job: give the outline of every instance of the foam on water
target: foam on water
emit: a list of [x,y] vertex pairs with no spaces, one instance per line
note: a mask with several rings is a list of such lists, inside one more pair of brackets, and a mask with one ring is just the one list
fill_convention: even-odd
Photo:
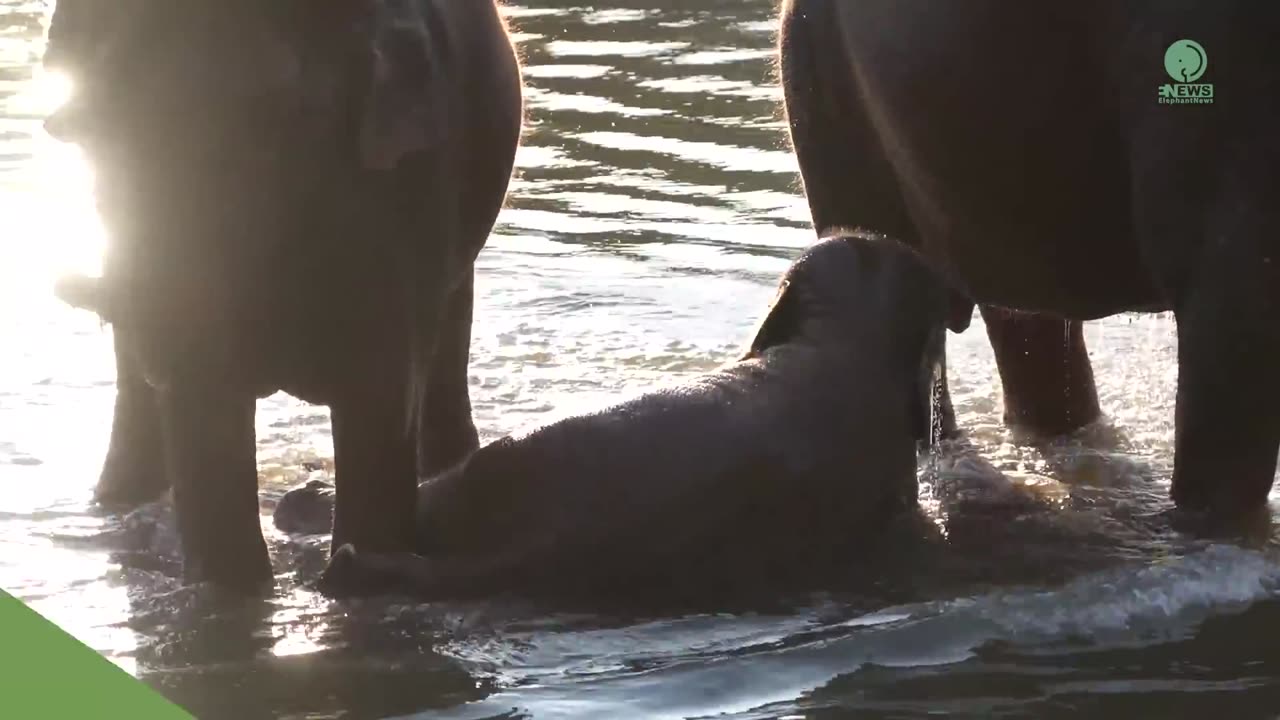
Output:
[[[504,635],[500,642],[520,649],[507,655],[497,678],[510,689],[438,718],[487,718],[514,708],[538,718],[681,718],[743,714],[770,704],[792,701],[840,676],[868,667],[925,667],[965,662],[982,646],[997,642],[1033,645],[1043,651],[1063,642],[1096,650],[1181,638],[1210,616],[1241,611],[1253,603],[1275,597],[1280,581],[1280,564],[1266,554],[1218,544],[1191,555],[1141,567],[1124,567],[1082,577],[1057,590],[1004,591],[976,597],[894,607],[831,624],[823,623],[818,609],[775,620],[756,618],[700,618],[583,632]],[[474,652],[476,664],[490,666],[496,650],[490,642],[483,645],[455,644],[450,652],[465,663]]]
[[1280,567],[1270,555],[1229,545],[1215,545],[1195,554],[1140,568],[1126,567],[1079,579],[1058,590],[999,595],[957,609],[960,616],[996,624],[1002,639],[1027,643],[1042,643],[1077,636],[1102,644],[1160,637],[1175,637],[1212,614],[1235,611],[1275,594],[1280,578]]

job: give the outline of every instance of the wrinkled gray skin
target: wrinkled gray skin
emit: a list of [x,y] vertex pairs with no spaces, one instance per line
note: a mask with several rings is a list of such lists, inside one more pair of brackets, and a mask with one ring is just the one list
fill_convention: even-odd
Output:
[[882,239],[840,238],[823,241],[806,251],[783,278],[780,291],[744,357],[706,376],[587,415],[572,417],[486,446],[455,468],[418,486],[416,554],[391,555],[349,548],[335,555],[319,586],[326,592],[345,595],[397,589],[426,597],[478,595],[506,591],[557,594],[722,592],[781,587],[833,570],[865,550],[868,537],[916,501],[916,447],[912,428],[929,392],[925,349],[942,327],[949,297],[932,272],[901,244]]
[[[781,9],[780,68],[791,132],[816,230],[850,226],[895,237],[936,262],[952,284],[981,305],[1003,384],[1007,422],[1044,434],[1069,433],[1101,415],[1080,321],[1131,311],[1173,311],[1177,319],[1178,367],[1173,498],[1179,507],[1222,519],[1247,516],[1265,504],[1275,476],[1280,438],[1280,67],[1280,3],[1249,0],[1080,0],[1063,4],[1020,0],[786,0]],[[1214,84],[1212,105],[1159,104],[1158,89],[1174,82],[1165,69],[1165,50],[1182,38],[1192,38],[1208,51],[1207,72],[1197,82]]]
[[336,463],[334,539],[395,552],[411,548],[417,478],[454,464],[477,446],[467,390],[473,262],[486,240],[507,192],[522,122],[521,80],[516,56],[494,1],[430,0],[60,0],[52,23],[46,64],[71,74],[80,92],[46,124],[52,135],[82,146],[96,171],[98,207],[110,234],[101,281],[73,278],[58,287],[64,299],[97,310],[114,328],[118,391],[109,450],[96,493],[103,504],[133,507],[172,487],[187,579],[258,591],[273,578],[258,514],[254,401],[280,390],[331,409]]

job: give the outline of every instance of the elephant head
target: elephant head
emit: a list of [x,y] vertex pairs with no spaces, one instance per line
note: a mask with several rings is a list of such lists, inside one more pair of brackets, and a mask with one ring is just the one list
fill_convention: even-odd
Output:
[[158,0],[121,0],[108,4],[87,0],[61,0],[54,15],[44,64],[78,80],[81,94],[46,123],[55,137],[74,142],[121,141],[132,131],[166,129],[176,134],[148,140],[216,141],[193,134],[199,127],[240,114],[247,130],[269,128],[272,120],[296,122],[334,132],[354,120],[359,164],[368,169],[391,169],[402,156],[427,148],[443,140],[447,115],[435,100],[446,78],[441,57],[443,43],[428,26],[421,4],[412,0],[341,0],[320,4],[299,0],[264,3],[251,0],[197,0],[179,5]]
[[746,356],[758,355],[773,346],[798,340],[816,342],[862,342],[886,333],[905,348],[923,347],[928,335],[945,326],[959,333],[968,326],[968,316],[961,310],[974,307],[962,294],[946,286],[941,276],[913,249],[890,239],[864,234],[838,234],[819,241],[788,269],[768,310],[756,332]]
[[77,95],[45,124],[54,137],[81,145],[95,167],[99,208],[110,231],[103,286],[117,324],[130,326],[149,378],[162,382],[197,361],[205,372],[222,357],[225,372],[239,365],[244,344],[260,342],[273,320],[263,309],[279,303],[274,294],[300,242],[314,247],[318,228],[362,227],[370,221],[369,197],[379,193],[379,178],[407,158],[441,145],[449,129],[444,47],[423,16],[423,4],[412,0],[335,0],[321,4],[304,0],[117,0],[61,0],[52,22],[45,64],[72,77]]
[[836,231],[806,251],[788,270],[743,359],[759,356],[770,348],[789,343],[806,343],[827,349],[835,345],[851,348],[864,358],[877,358],[906,374],[903,387],[911,387],[912,412],[918,424],[926,425],[934,409],[933,391],[941,345],[947,329],[961,333],[969,324],[974,304],[963,293],[949,286],[943,275],[911,248],[894,240],[865,233]]

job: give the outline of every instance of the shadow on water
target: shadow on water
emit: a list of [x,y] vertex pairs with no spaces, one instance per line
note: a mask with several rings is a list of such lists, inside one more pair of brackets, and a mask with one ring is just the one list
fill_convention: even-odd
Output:
[[[138,638],[131,655],[138,677],[202,718],[349,717],[377,718],[458,705],[484,697],[486,684],[435,649],[462,620],[450,611],[393,604],[389,599],[334,604],[310,591],[304,580],[317,576],[327,558],[327,537],[304,537],[273,545],[273,556],[279,573],[276,590],[270,598],[247,599],[204,586],[182,586],[173,575],[135,567],[138,551],[116,557],[124,562],[121,583],[130,600],[127,626]],[[154,506],[141,512],[151,516],[134,522],[170,522],[169,508]],[[161,538],[148,554],[173,556],[172,538]]]

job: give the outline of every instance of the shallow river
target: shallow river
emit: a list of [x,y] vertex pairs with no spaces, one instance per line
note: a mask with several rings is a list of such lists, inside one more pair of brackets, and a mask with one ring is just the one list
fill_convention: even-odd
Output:
[[[1124,316],[1089,324],[1087,336],[1108,424],[1044,448],[1020,445],[1000,423],[1000,389],[980,320],[949,343],[953,394],[969,440],[921,464],[922,532],[904,531],[876,548],[884,570],[865,592],[790,598],[773,606],[660,616],[569,614],[504,603],[414,606],[387,601],[332,603],[301,586],[322,568],[327,537],[286,538],[269,523],[274,500],[293,483],[331,471],[328,413],[279,395],[258,405],[263,518],[279,575],[277,594],[263,602],[236,601],[174,582],[172,557],[136,550],[144,527],[95,511],[89,497],[106,444],[114,387],[109,328],[54,301],[49,286],[61,271],[95,269],[103,239],[89,200],[90,176],[76,153],[47,139],[38,121],[61,89],[37,70],[47,12],[40,1],[2,0],[0,16],[0,585],[202,717],[895,718],[940,714],[977,717],[1274,717],[1280,710],[1280,569],[1270,528],[1260,528],[1251,542],[1208,544],[1177,535],[1163,518],[1172,456],[1175,337],[1169,316]],[[577,9],[549,0],[523,0],[510,8],[525,59],[531,120],[510,204],[480,261],[471,382],[477,421],[486,440],[710,368],[734,354],[764,310],[779,274],[811,237],[770,74],[774,0],[605,0]]]

